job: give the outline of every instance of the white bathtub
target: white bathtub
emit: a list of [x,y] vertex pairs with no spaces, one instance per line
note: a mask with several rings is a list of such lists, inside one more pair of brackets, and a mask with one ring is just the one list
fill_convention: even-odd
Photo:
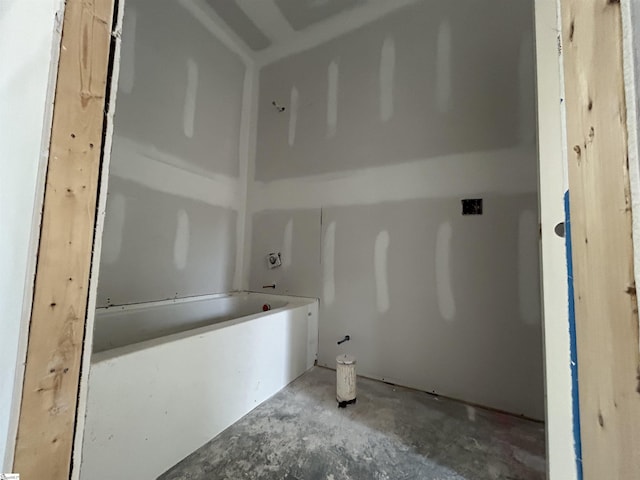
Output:
[[[180,302],[99,309],[96,318],[80,476],[84,480],[123,478],[153,479],[239,419],[314,365],[317,353],[318,300],[249,293],[243,293]],[[269,304],[273,310],[262,312],[263,304]]]

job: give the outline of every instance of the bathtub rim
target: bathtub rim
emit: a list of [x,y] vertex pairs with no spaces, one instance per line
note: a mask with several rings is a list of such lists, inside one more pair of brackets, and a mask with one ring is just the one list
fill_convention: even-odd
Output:
[[186,297],[173,300],[167,300],[108,307],[102,307],[96,310],[96,320],[100,313],[113,313],[135,311],[151,308],[200,301],[209,301],[224,298],[244,296],[254,296],[274,297],[287,302],[284,306],[268,310],[230,319],[224,321],[186,330],[163,336],[92,353],[90,364],[94,365],[118,357],[129,355],[139,351],[144,350],[175,341],[204,334],[227,327],[285,311],[306,307],[319,302],[319,298],[282,295],[250,291],[233,292]]
[[302,299],[311,299],[320,300],[316,297],[311,297],[288,295],[284,295],[267,292],[248,290],[235,291],[197,295],[182,297],[178,297],[160,300],[155,300],[142,302],[113,305],[102,307],[97,307],[95,310],[96,315],[119,311],[125,312],[132,310],[132,311],[149,308],[187,303],[224,298],[244,296],[250,294],[256,295],[273,296],[294,301]]

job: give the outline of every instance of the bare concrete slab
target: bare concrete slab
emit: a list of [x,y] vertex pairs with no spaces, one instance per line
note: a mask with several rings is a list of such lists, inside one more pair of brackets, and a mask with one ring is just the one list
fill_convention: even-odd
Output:
[[316,367],[295,381],[283,390],[161,476],[159,480],[214,479],[363,480],[384,479],[493,480],[536,480],[545,478],[545,462],[544,426],[539,423],[470,406],[424,393],[359,377],[357,403],[344,409],[338,409],[335,397],[335,374],[332,370]]

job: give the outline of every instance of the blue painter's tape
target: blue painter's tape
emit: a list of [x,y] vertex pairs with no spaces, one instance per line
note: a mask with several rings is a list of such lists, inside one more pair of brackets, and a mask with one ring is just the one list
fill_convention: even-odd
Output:
[[582,450],[580,426],[579,391],[578,388],[578,369],[574,295],[571,234],[570,205],[569,190],[564,195],[565,213],[565,241],[567,261],[568,283],[569,332],[570,336],[570,352],[572,391],[573,426],[574,442],[574,448],[576,463],[578,480],[583,480]]

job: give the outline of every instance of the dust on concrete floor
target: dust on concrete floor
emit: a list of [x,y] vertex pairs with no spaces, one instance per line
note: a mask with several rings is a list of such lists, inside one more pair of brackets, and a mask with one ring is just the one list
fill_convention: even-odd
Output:
[[516,480],[536,480],[545,478],[545,437],[543,424],[507,415],[468,406],[462,403],[433,396],[425,393],[358,377],[357,403],[344,409],[338,409],[335,397],[335,371],[317,367],[305,374],[161,476],[159,480],[225,479],[230,480],[254,479],[303,480],[389,479],[478,480],[493,479]]

